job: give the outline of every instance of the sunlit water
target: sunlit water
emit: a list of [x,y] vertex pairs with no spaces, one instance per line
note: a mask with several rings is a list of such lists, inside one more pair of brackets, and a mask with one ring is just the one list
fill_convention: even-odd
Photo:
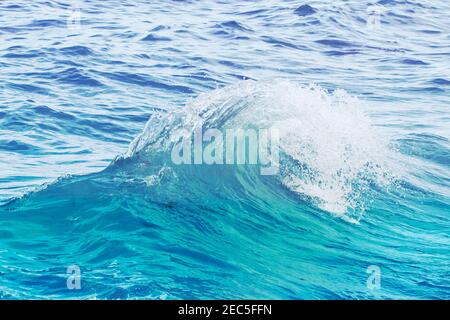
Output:
[[[348,299],[397,298],[450,299],[450,187],[450,70],[450,4],[446,1],[332,1],[246,1],[93,1],[0,1],[0,297],[5,299],[24,298],[143,298],[158,299],[199,298]],[[262,176],[256,166],[222,165],[173,165],[170,133],[180,129],[190,131],[201,124],[210,128],[276,127],[280,133],[280,169],[277,175]],[[81,269],[81,289],[68,289],[66,269],[73,264]],[[379,286],[371,282],[372,270],[380,270]]]

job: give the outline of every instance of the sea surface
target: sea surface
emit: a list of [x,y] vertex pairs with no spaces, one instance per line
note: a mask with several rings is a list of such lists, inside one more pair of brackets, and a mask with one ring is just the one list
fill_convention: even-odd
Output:
[[[117,0],[63,1],[1,1],[0,6],[0,298],[5,299],[374,299],[450,299],[450,4],[447,0],[315,1],[121,1]],[[279,173],[263,176],[256,165],[177,165],[172,162],[173,132],[181,129],[191,133],[198,126],[220,130],[246,128],[278,128],[280,136]]]

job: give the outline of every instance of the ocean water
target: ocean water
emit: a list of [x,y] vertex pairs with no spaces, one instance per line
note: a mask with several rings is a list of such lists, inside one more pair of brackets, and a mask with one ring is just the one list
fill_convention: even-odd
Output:
[[[450,4],[446,1],[387,0],[375,1],[98,1],[8,1],[0,1],[0,296],[4,299],[242,299],[450,299]],[[198,127],[222,129],[275,128],[279,131],[279,173],[263,176],[256,165],[177,165],[172,162],[173,132],[181,129],[191,134]],[[79,280],[80,287],[69,286]]]

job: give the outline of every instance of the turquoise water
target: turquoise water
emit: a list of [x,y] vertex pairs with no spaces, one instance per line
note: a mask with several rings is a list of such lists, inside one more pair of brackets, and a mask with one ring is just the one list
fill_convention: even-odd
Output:
[[[449,237],[450,179],[449,107],[450,7],[446,1],[378,1],[375,14],[368,9],[375,2],[337,1],[331,5],[324,1],[264,1],[236,3],[223,1],[82,1],[66,3],[59,1],[1,1],[0,7],[0,297],[4,299],[36,298],[163,299],[254,299],[450,299]],[[197,127],[224,129],[276,127],[280,135],[279,173],[261,176],[258,165],[175,165],[172,160],[173,133],[181,129],[191,133]],[[67,267],[75,265],[80,269],[81,289],[69,289]],[[379,286],[370,286],[372,268],[379,270]]]

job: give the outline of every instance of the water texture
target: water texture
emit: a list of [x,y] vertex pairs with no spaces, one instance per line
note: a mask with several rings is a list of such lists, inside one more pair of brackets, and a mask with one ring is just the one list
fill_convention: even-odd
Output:
[[[5,299],[144,299],[450,299],[450,111],[450,4],[446,1],[224,1],[7,1],[0,1],[0,298]],[[279,172],[275,175],[262,175],[256,165],[175,165],[172,160],[173,131],[193,132],[199,126],[221,130],[244,128],[276,128],[280,135]],[[81,289],[67,287],[67,267],[76,265],[81,271]],[[380,282],[372,282],[375,269]]]

